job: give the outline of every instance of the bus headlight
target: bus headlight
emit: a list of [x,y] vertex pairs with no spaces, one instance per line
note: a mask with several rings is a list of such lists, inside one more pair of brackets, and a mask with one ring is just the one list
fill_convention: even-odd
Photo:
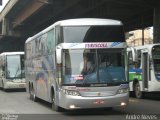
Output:
[[63,93],[67,95],[80,96],[80,93],[79,92],[74,90],[69,90],[65,89],[64,88]]
[[117,94],[121,94],[129,92],[129,88],[120,88],[117,93]]

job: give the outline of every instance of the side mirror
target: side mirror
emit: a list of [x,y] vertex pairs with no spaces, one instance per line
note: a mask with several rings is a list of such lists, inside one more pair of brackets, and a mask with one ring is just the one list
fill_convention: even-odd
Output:
[[62,50],[60,46],[57,46],[56,49],[56,56],[57,64],[61,64],[62,62],[62,58],[61,60],[62,56]]
[[130,47],[130,48],[132,52],[133,62],[138,62],[137,54],[136,50],[132,47]]

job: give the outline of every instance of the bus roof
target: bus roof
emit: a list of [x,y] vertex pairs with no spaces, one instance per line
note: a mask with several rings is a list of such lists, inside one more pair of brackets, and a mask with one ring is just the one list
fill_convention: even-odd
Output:
[[0,54],[0,56],[7,55],[15,55],[24,54],[24,52],[4,52]]
[[77,19],[71,19],[59,21],[55,23],[56,25],[65,26],[72,26],[87,25],[122,25],[122,23],[121,22],[117,20],[107,19],[93,18],[81,18]]
[[[151,49],[153,49],[151,48],[157,45],[159,45],[160,47],[160,43],[156,43],[154,44],[149,44],[138,46],[132,47],[138,50],[143,49],[147,49],[145,48]],[[128,51],[130,48],[131,47],[128,47]]]
[[153,44],[149,44],[141,46],[136,46],[135,48],[139,49],[144,48],[146,47],[151,48],[156,45],[160,45],[160,43],[157,43]]
[[61,26],[84,26],[95,25],[99,26],[104,25],[122,25],[122,22],[118,20],[109,19],[93,18],[79,18],[75,19],[71,19],[59,21],[53,24],[37,34],[33,36],[28,38],[25,43],[26,43],[39,36],[49,31],[54,28],[54,27],[58,25]]

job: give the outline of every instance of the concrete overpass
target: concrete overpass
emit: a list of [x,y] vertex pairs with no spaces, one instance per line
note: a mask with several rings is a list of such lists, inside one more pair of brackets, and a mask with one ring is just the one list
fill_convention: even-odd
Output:
[[144,29],[145,27],[154,26],[154,42],[160,42],[160,14],[159,16],[160,10],[160,0],[10,0],[9,2],[0,15],[0,52],[5,51],[16,51],[24,49],[24,43],[27,37],[31,36],[35,34],[50,25],[59,20],[73,18],[108,18],[121,20],[124,24],[125,28],[125,31],[135,30],[140,28]]

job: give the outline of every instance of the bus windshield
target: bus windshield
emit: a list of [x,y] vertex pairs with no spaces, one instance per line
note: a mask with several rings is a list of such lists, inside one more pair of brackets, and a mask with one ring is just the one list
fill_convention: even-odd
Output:
[[20,79],[25,77],[24,74],[24,55],[8,55],[7,58],[7,62],[6,69],[7,67],[6,72],[6,77],[7,79],[11,79],[20,78]]
[[91,42],[98,42],[96,41],[101,42],[125,42],[123,27],[121,26],[116,25],[116,26],[111,25],[109,26],[76,26],[72,27],[70,26],[66,26],[62,28],[63,30],[63,42],[68,43],[74,43]]
[[160,46],[154,46],[152,49],[153,62],[155,73],[157,79],[160,80]]
[[63,61],[62,65],[63,69],[63,85],[82,84],[102,84],[115,83],[119,83],[126,82],[125,75],[125,71],[124,66],[125,68],[124,61],[124,50],[120,49],[111,49],[113,50],[105,49],[82,49],[80,50],[63,50]]

